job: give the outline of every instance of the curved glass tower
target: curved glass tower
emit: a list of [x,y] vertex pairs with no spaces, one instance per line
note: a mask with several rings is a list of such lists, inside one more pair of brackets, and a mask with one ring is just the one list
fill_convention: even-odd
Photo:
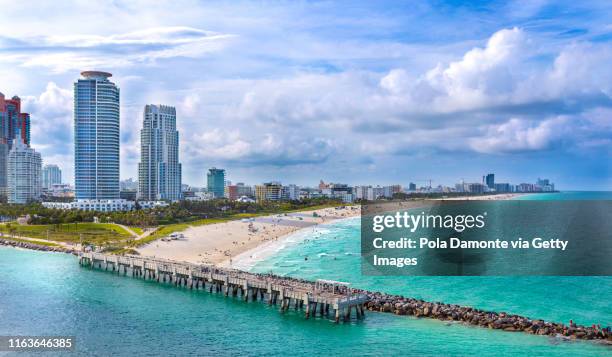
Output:
[[119,160],[120,138],[119,134],[120,114],[119,88],[107,78],[113,76],[109,73],[97,71],[86,71],[81,73],[82,77],[74,85],[74,110],[75,150],[75,194],[77,200],[88,199],[119,199]]

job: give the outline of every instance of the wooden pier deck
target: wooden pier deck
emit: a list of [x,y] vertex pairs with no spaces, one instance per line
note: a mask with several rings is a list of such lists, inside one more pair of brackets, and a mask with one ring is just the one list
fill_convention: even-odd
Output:
[[292,305],[296,309],[303,309],[307,319],[316,316],[318,311],[320,316],[334,316],[335,322],[350,320],[353,308],[357,318],[365,317],[364,305],[368,299],[367,295],[355,291],[349,287],[347,283],[323,280],[319,280],[315,282],[266,274],[257,274],[236,270],[221,268],[210,265],[201,265],[184,262],[180,262],[148,257],[107,255],[108,254],[81,252],[79,256],[79,265],[112,271],[116,273],[159,282],[192,289],[201,289],[236,297],[240,296],[245,301],[253,301],[260,300],[279,305],[281,312],[287,311]]

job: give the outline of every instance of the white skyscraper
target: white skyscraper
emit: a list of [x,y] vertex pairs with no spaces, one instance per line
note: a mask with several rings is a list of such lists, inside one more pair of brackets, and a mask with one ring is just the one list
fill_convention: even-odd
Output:
[[139,164],[138,195],[139,200],[167,200],[174,201],[181,198],[181,165],[179,161],[179,135],[176,129],[176,111],[174,107],[162,105],[146,105],[143,117],[143,128],[141,132],[141,160]]
[[8,156],[7,170],[8,192],[8,203],[18,203],[22,204],[31,201],[39,199],[41,194],[41,168],[42,162],[40,154],[21,141],[15,138],[13,146]]

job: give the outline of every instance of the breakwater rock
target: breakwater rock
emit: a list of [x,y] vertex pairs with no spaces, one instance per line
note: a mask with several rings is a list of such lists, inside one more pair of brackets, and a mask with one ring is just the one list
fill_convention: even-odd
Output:
[[572,339],[593,340],[612,346],[612,331],[610,327],[602,327],[598,325],[586,326],[578,325],[570,321],[570,325],[552,322],[499,312],[488,311],[457,305],[438,302],[431,302],[395,295],[388,295],[383,293],[363,291],[370,298],[365,305],[368,310],[373,311],[391,313],[399,315],[411,315],[417,317],[424,317],[448,321],[455,321],[470,325],[513,332],[522,332],[539,335],[546,335],[568,340]]
[[0,238],[0,245],[9,246],[19,248],[50,252],[57,252],[73,254],[79,254],[76,250],[59,246],[50,246],[39,244],[34,243],[36,242],[31,242],[17,241],[8,239],[4,239]]

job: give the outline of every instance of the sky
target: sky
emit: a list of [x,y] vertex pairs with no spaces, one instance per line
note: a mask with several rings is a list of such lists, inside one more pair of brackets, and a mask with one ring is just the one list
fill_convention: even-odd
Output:
[[144,104],[162,104],[176,106],[184,184],[204,187],[206,170],[214,166],[226,169],[228,180],[253,184],[271,180],[314,186],[321,180],[354,184],[434,184],[453,185],[458,181],[479,182],[486,173],[495,172],[497,182],[535,182],[538,177],[549,178],[562,190],[612,190],[612,4],[608,1],[313,1],[53,1],[0,1],[0,91],[8,97],[19,94],[31,116],[31,143],[47,163],[61,166],[64,181],[73,183],[73,84],[83,70],[107,70],[121,90],[121,179],[136,178]]

